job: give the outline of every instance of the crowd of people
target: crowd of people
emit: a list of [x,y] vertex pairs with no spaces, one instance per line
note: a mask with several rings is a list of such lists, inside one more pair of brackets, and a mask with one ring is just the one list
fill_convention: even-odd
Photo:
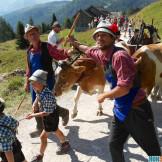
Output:
[[[160,156],[161,154],[160,148],[156,134],[151,106],[143,89],[141,89],[139,84],[135,82],[138,76],[136,75],[135,62],[127,52],[123,49],[115,46],[117,35],[120,35],[119,31],[122,30],[124,23],[129,21],[125,18],[121,17],[118,21],[116,17],[112,20],[105,21],[104,18],[98,23],[92,37],[96,43],[96,47],[90,47],[79,42],[73,37],[69,37],[67,41],[76,48],[83,52],[87,57],[91,58],[96,62],[104,67],[105,71],[105,79],[112,84],[111,90],[103,93],[98,96],[97,100],[100,104],[107,98],[115,100],[113,111],[114,115],[111,128],[109,146],[113,162],[125,162],[123,151],[124,145],[130,135],[149,156]],[[72,55],[71,50],[61,48],[61,43],[63,42],[63,38],[59,38],[57,34],[61,31],[61,26],[58,22],[54,22],[52,29],[48,37],[48,42],[41,42],[39,29],[35,26],[27,25],[25,28],[25,38],[30,42],[30,46],[27,52],[27,65],[26,74],[25,91],[31,93],[32,99],[32,112],[26,116],[26,119],[36,118],[37,127],[36,128],[39,132],[41,141],[39,153],[30,162],[42,161],[47,145],[47,138],[49,133],[53,132],[60,141],[60,146],[56,153],[60,155],[67,153],[71,148],[70,143],[59,128],[59,117],[61,115],[64,127],[68,122],[69,118],[69,110],[59,106],[57,104],[54,93],[55,75],[52,65],[52,60],[54,59],[58,61],[67,59]],[[2,162],[26,162],[24,155],[21,150],[21,145],[19,141],[16,137],[16,129],[19,123],[13,118],[4,114],[5,103],[3,99],[0,99],[0,149]],[[123,21],[121,26],[120,22],[122,19]]]
[[[119,35],[119,33],[124,32],[124,37],[129,37],[129,39],[132,39],[133,36],[133,40],[135,36],[137,40],[137,32],[138,33],[139,33],[139,29],[136,29],[135,26],[135,25],[133,20],[129,20],[127,16],[126,15],[116,16],[112,16],[108,15],[105,17],[101,15],[100,17],[94,17],[92,21],[88,23],[88,28],[91,29],[95,27],[97,27],[97,26],[100,22],[104,20],[109,23],[111,24],[115,24],[117,26],[118,30],[117,35]],[[137,41],[127,41],[129,42],[133,42],[134,44],[138,41],[136,40]],[[138,30],[138,32],[137,31]]]

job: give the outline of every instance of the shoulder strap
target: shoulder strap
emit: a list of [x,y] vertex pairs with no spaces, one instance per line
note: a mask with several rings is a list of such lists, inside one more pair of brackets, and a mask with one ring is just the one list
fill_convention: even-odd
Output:
[[42,53],[44,53],[48,54],[48,57],[53,58],[49,55],[48,48],[48,43],[46,42],[41,42],[41,49]]
[[120,47],[114,46],[113,51],[111,55],[110,59],[106,65],[106,69],[110,69],[109,70],[115,79],[117,78],[116,73],[112,66],[112,60],[113,56],[116,52],[120,50],[124,50],[125,51],[124,49]]
[[31,69],[30,60],[30,51],[32,47],[32,46],[31,44],[27,50],[27,54],[26,58],[27,62],[27,67],[28,65],[29,69]]

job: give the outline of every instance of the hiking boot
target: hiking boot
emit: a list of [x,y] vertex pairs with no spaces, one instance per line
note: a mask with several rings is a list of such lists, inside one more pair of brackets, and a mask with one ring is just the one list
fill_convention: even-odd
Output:
[[69,110],[66,110],[66,116],[65,114],[62,118],[62,125],[65,126],[66,126],[69,120]]
[[31,161],[32,162],[43,162],[43,156],[39,154],[35,156],[34,156]]
[[63,143],[62,143],[60,147],[59,146],[56,152],[57,155],[62,155],[67,153],[70,149],[70,145],[68,141],[67,141]]

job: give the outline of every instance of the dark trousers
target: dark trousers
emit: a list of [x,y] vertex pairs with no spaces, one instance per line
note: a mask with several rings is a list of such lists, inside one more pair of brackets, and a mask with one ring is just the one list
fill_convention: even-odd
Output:
[[[66,109],[58,105],[56,105],[57,107],[58,112],[60,117],[63,118],[67,115],[69,110]],[[40,117],[36,117],[35,120],[36,118],[37,127],[36,125],[37,129],[41,130],[44,129],[43,126],[42,118]]]
[[112,158],[112,162],[125,162],[124,157],[123,150],[124,144],[127,140],[129,135],[133,136],[132,137],[142,149],[146,152],[148,156],[160,156],[161,154],[160,147],[158,142],[154,125],[153,115],[149,101],[148,100],[143,104],[141,105],[137,108],[132,108],[124,122],[120,122],[115,116],[113,120],[112,119],[112,124],[110,134],[110,138],[109,145]]

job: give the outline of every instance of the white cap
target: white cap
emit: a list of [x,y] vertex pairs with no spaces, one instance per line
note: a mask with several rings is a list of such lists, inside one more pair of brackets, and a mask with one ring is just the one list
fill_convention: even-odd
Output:
[[26,24],[24,31],[25,33],[24,37],[26,38],[27,33],[33,29],[35,29],[39,31],[38,27],[30,25],[31,24]]
[[97,27],[94,33],[93,32],[93,37],[95,40],[95,34],[99,32],[104,32],[110,34],[114,37],[116,37],[115,33],[112,32],[114,31],[110,31],[112,30],[108,28],[112,26],[112,24],[111,23],[105,20],[102,20],[97,26]]
[[49,74],[45,71],[39,69],[35,71],[29,79],[29,81],[36,81],[44,85],[47,85],[47,74]]
[[53,27],[60,26],[61,28],[61,26],[58,21],[55,21],[52,26]]

